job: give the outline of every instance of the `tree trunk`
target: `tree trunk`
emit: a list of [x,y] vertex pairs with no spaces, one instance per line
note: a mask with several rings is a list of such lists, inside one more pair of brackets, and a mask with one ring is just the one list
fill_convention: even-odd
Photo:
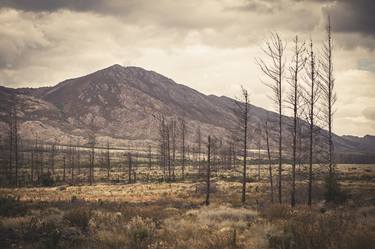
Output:
[[206,178],[207,176],[206,183],[206,197],[205,204],[208,206],[210,203],[209,199],[210,197],[210,186],[211,168],[211,138],[212,137],[208,136],[208,146],[207,163],[207,169]]

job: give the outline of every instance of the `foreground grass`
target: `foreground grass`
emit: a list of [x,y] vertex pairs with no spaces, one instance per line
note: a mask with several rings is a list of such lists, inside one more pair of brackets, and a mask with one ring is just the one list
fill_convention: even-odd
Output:
[[[133,249],[152,248],[171,248],[218,249],[223,248],[292,249],[373,249],[375,242],[375,210],[374,183],[364,179],[348,168],[342,176],[342,185],[347,191],[349,199],[342,205],[325,204],[319,197],[321,188],[318,179],[315,188],[315,204],[310,208],[304,206],[304,191],[298,197],[300,205],[293,209],[286,205],[270,204],[266,179],[249,183],[246,206],[240,203],[240,182],[225,180],[226,176],[214,178],[211,203],[209,207],[203,206],[204,192],[202,186],[194,182],[117,184],[99,183],[95,185],[43,187],[36,188],[0,189],[0,248],[92,248],[96,249],[123,248]],[[305,189],[304,182],[299,182],[299,189]],[[284,196],[289,195],[287,188]]]

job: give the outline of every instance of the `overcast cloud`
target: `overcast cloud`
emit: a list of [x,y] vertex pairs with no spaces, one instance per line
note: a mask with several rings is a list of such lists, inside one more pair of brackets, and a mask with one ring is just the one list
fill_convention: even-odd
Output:
[[290,40],[296,33],[304,39],[312,38],[318,48],[323,40],[327,13],[331,15],[334,33],[335,51],[334,51],[336,83],[338,98],[335,128],[335,133],[359,135],[375,134],[375,2],[371,0],[344,0],[340,1],[306,0],[214,0],[197,1],[169,0],[154,1],[142,0],[42,0],[35,1],[21,0],[0,0],[0,85],[12,87],[33,87],[53,85],[65,79],[83,75],[116,63],[126,66],[134,65],[155,71],[207,94],[225,95],[233,97],[238,95],[241,84],[248,88],[251,94],[253,104],[271,109],[272,107],[267,97],[268,90],[260,81],[262,75],[254,62],[254,58],[262,55],[260,48],[270,31],[278,31],[285,40]]

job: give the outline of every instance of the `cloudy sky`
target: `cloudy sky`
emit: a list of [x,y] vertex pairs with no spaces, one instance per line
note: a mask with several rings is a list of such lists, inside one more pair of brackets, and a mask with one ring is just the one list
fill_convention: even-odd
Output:
[[269,109],[273,108],[267,96],[270,91],[261,83],[262,75],[255,63],[255,58],[262,56],[261,46],[272,31],[276,31],[287,41],[290,49],[292,37],[298,34],[302,39],[314,39],[315,47],[319,50],[323,41],[327,13],[331,15],[335,48],[334,53],[336,88],[338,98],[334,129],[336,133],[358,135],[375,134],[375,1],[371,0],[234,0],[159,0],[18,0],[0,0],[0,85],[12,87],[33,87],[53,85],[65,79],[83,75],[117,63],[125,66],[134,65],[155,71],[207,94],[226,95],[232,97],[239,95],[240,85],[244,85],[251,93],[252,103]]

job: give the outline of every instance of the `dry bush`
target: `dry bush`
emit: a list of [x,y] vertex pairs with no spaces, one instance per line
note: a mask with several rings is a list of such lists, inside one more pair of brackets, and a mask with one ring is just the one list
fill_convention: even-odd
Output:
[[157,239],[157,233],[156,224],[150,219],[137,216],[128,221],[119,213],[106,213],[98,212],[95,216],[95,221],[98,225],[96,240],[99,242],[100,246],[99,248],[117,248],[140,249],[145,249],[150,247]]
[[6,216],[4,217],[15,216],[20,216],[25,214],[27,209],[26,208],[24,204],[14,197],[10,196],[5,196],[7,197],[0,197],[0,216]]
[[219,248],[223,249],[236,248],[245,248],[246,239],[243,235],[243,233],[254,221],[257,214],[255,211],[243,208],[234,208],[226,206],[209,207],[203,207],[199,209],[189,211],[183,216],[179,218],[175,217],[165,220],[160,231],[160,240],[163,241],[167,248],[193,248],[202,249]]
[[375,242],[375,232],[369,223],[353,214],[344,213],[340,211],[321,213],[311,210],[304,209],[297,212],[288,220],[284,224],[281,231],[269,235],[269,248],[274,249],[361,249],[372,249]]
[[266,208],[261,210],[262,215],[266,218],[272,221],[273,220],[282,219],[286,219],[290,218],[293,214],[293,209],[289,208],[291,207],[285,204],[273,204]]
[[138,216],[131,220],[127,226],[127,231],[126,235],[129,243],[129,248],[136,249],[144,249],[148,248],[149,245],[151,245],[155,238],[156,228],[155,223],[150,219],[144,219]]
[[213,226],[224,227],[228,227],[228,226],[240,228],[241,227],[246,227],[248,223],[251,223],[255,218],[258,215],[256,211],[250,209],[242,208],[234,208],[227,206],[219,206],[217,207],[204,207],[198,210],[194,210],[187,212],[187,215],[196,216],[198,222],[204,225]]
[[77,207],[79,208],[75,208],[69,211],[64,215],[64,219],[69,222],[70,225],[75,226],[79,228],[84,232],[87,231],[88,227],[89,227],[89,223],[92,217],[92,210],[86,207]]

